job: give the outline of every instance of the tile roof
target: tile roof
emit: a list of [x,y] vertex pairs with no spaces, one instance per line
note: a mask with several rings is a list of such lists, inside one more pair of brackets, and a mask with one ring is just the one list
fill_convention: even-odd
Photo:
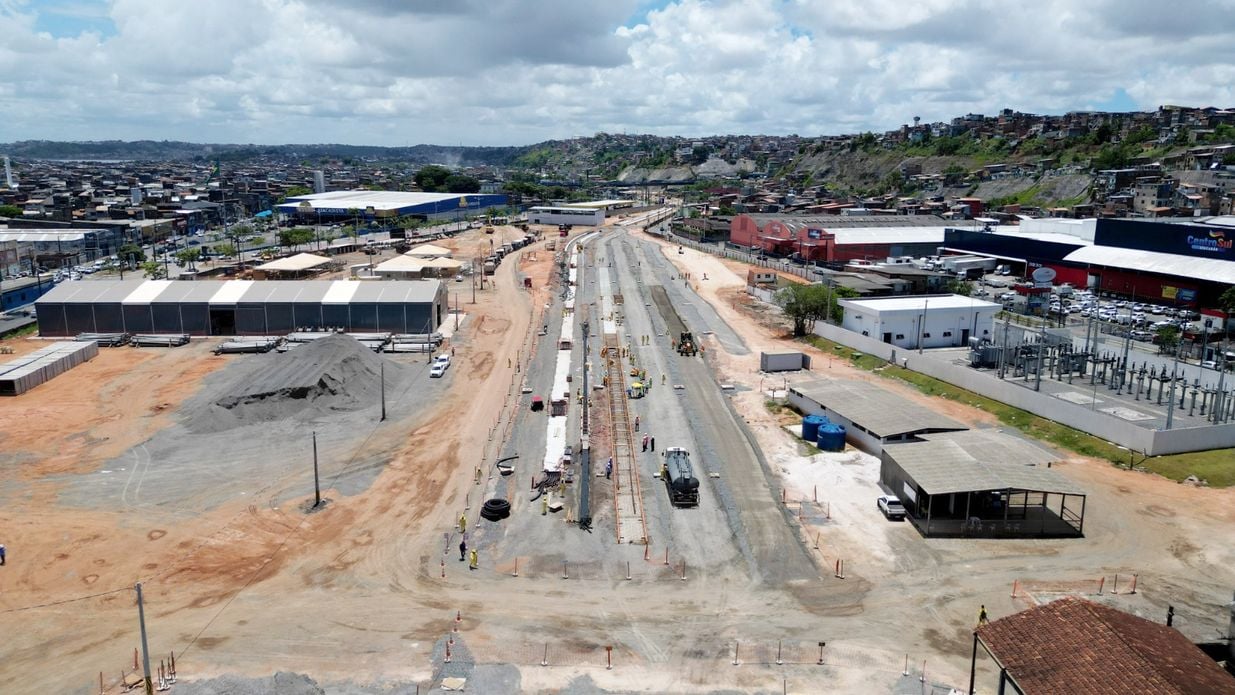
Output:
[[1026,695],[1127,695],[1131,693],[1154,693],[1160,695],[1235,695],[1235,679],[1177,630],[1106,606],[1077,598],[1069,597],[996,620],[977,629],[977,634],[987,649]]

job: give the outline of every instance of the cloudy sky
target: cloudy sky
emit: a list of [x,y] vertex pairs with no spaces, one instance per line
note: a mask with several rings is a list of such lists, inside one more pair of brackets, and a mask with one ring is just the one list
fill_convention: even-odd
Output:
[[1035,0],[485,0],[0,0],[0,140],[174,139],[201,142],[406,144],[524,144],[603,131],[693,136],[728,133],[817,135],[888,129],[919,116],[928,121],[1007,107],[1041,114],[1083,109],[1154,109],[1160,104],[1235,106],[1235,0]]

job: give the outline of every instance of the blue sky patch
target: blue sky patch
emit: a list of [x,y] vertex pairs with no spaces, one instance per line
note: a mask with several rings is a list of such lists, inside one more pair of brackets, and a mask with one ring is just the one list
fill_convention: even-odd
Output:
[[117,34],[116,27],[111,19],[107,0],[36,0],[27,6],[37,14],[35,26],[37,31],[47,33],[56,38],[73,38],[85,32],[96,32],[105,38]]

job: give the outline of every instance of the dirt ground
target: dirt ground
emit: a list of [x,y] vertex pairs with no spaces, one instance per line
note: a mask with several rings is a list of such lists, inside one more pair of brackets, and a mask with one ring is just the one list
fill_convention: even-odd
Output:
[[[287,497],[288,480],[304,483],[304,472],[249,483],[249,492],[211,509],[164,505],[139,510],[66,507],[55,502],[68,482],[129,454],[171,424],[177,409],[233,358],[212,356],[207,341],[172,350],[102,350],[96,359],[0,407],[0,542],[8,546],[8,565],[0,569],[0,617],[12,628],[0,648],[0,678],[7,692],[97,692],[100,672],[108,693],[132,667],[138,627],[131,584],[142,581],[154,659],[175,653],[181,680],[197,681],[229,674],[258,678],[283,670],[309,674],[329,692],[375,693],[433,682],[466,666],[475,691],[536,692],[899,692],[903,657],[929,662],[931,683],[963,684],[968,676],[967,635],[978,603],[998,618],[1059,591],[1079,592],[1158,620],[1170,602],[1185,635],[1204,640],[1222,626],[1235,575],[1235,552],[1227,540],[1235,517],[1235,492],[1193,488],[1072,455],[1056,468],[1090,491],[1085,539],[1050,541],[924,540],[906,524],[887,524],[874,509],[876,464],[858,451],[826,456],[803,450],[764,403],[781,380],[758,374],[758,351],[787,349],[786,336],[766,310],[744,307],[743,269],[702,254],[667,249],[666,259],[695,279],[699,294],[745,339],[750,355],[732,356],[708,340],[707,359],[724,381],[741,387],[731,397],[783,487],[804,544],[815,556],[823,578],[772,589],[743,582],[738,571],[695,574],[644,556],[640,547],[615,546],[607,563],[567,568],[551,546],[517,567],[483,556],[475,572],[458,561],[456,519],[478,512],[474,468],[491,459],[512,419],[531,346],[552,298],[553,255],[540,242],[504,263],[471,304],[471,283],[450,283],[465,316],[448,345],[455,355],[446,386],[433,406],[355,435],[387,454],[379,465],[363,457],[350,465],[375,467],[375,479],[362,491],[323,490],[330,504],[310,514],[302,509],[311,493]],[[924,395],[815,352],[815,376],[870,380],[963,421],[995,425],[987,413]],[[1139,573],[1138,594],[1097,595],[1090,587],[1117,574]],[[488,236],[477,229],[443,243],[461,258],[487,251]],[[827,666],[816,666],[816,640],[828,640]],[[602,543],[562,522],[577,541]],[[11,341],[19,353],[36,348],[39,341]],[[823,571],[845,560],[845,580]],[[613,646],[614,670],[606,669],[604,646]],[[262,692],[256,680],[233,692]],[[1011,598],[1013,580],[1027,588]]]

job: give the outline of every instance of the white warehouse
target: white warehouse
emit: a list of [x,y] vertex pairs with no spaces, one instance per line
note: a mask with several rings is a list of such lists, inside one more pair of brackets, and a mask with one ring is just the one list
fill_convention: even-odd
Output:
[[906,349],[953,347],[966,346],[970,337],[992,339],[994,317],[1002,309],[1002,305],[959,295],[920,295],[910,296],[839,300],[838,304],[844,309],[843,328]]
[[554,207],[541,206],[529,208],[527,212],[528,221],[532,224],[561,225],[599,226],[605,223],[606,214],[603,208],[592,209],[566,206]]

